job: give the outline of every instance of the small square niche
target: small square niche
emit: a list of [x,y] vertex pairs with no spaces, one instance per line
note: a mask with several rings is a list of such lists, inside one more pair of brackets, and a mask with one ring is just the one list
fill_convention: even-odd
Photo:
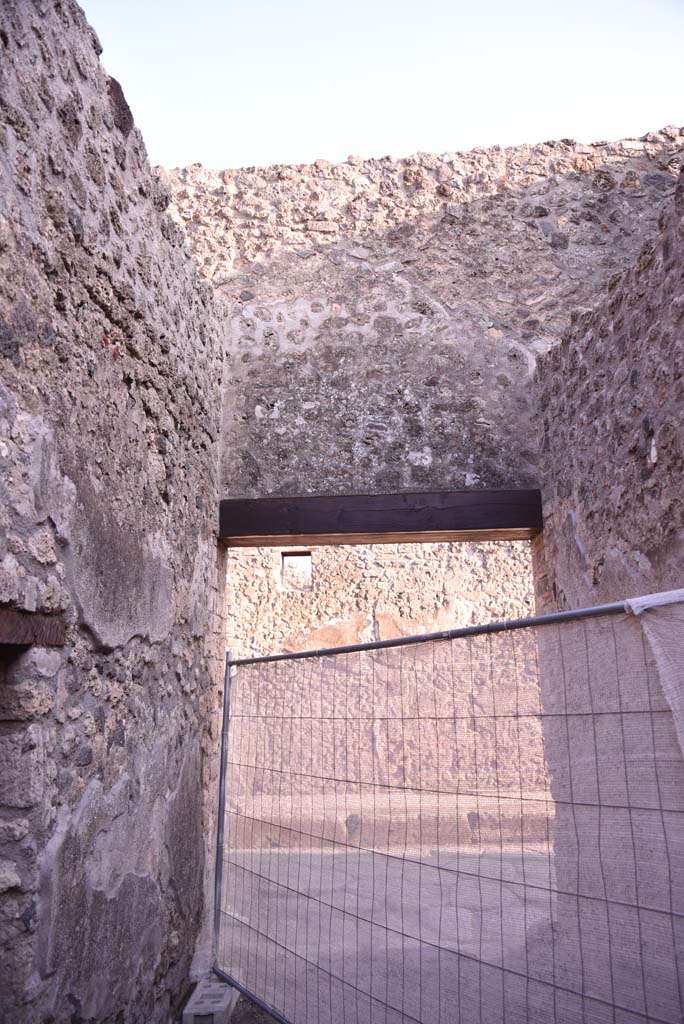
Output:
[[312,553],[308,551],[298,551],[296,552],[282,552],[281,557],[281,578],[283,586],[290,590],[311,590],[313,586],[312,569]]

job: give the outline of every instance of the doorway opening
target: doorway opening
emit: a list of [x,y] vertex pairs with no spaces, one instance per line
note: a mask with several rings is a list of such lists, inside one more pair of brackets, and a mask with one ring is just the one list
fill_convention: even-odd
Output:
[[461,627],[490,620],[525,617],[534,613],[534,596],[531,545],[529,540],[507,541],[371,544],[312,546],[307,550],[285,547],[228,548],[226,588],[227,647],[236,658],[368,642],[404,635]]

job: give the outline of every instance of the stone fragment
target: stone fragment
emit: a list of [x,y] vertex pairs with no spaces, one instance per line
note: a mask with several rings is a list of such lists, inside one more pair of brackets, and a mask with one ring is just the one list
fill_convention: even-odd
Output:
[[0,563],[0,603],[5,604],[13,604],[18,602],[20,590],[20,581],[22,574],[18,561],[12,554],[7,554]]
[[540,204],[531,204],[525,203],[521,208],[521,214],[523,217],[536,218],[548,217],[550,211],[547,207]]
[[567,249],[569,245],[569,236],[563,232],[555,231],[551,235],[551,247],[554,249]]
[[675,179],[668,174],[654,173],[644,175],[643,179],[643,183],[659,191],[668,191],[674,188],[675,184]]
[[606,192],[615,188],[617,183],[615,177],[611,172],[604,170],[597,170],[594,175],[592,182],[593,187],[599,191]]
[[34,669],[37,674],[45,678],[49,679],[55,676],[62,664],[63,660],[63,653],[59,650],[54,650],[43,648],[34,648],[29,653],[27,657],[27,667]]
[[107,81],[110,102],[113,113],[114,123],[116,127],[124,136],[128,135],[134,126],[134,121],[132,113],[124,95],[123,90],[118,81],[110,76]]
[[4,821],[0,822],[0,843],[13,842],[17,842],[28,836],[30,825],[28,820],[24,818],[17,818],[10,821]]
[[0,860],[0,894],[12,889],[17,889],[21,887],[21,879],[17,871],[16,866],[13,862],[5,860]]
[[36,724],[27,727],[5,726],[0,725],[0,803],[13,808],[29,808],[35,806],[40,800],[43,790],[43,750],[40,729]]
[[77,749],[74,758],[74,764],[78,767],[85,767],[91,764],[93,757],[92,747],[87,744],[81,744]]
[[310,232],[329,233],[336,233],[338,229],[336,222],[320,220],[318,221],[307,221],[305,224],[305,230]]
[[46,714],[54,707],[54,692],[42,681],[27,680],[21,683],[0,685],[0,721],[28,721]]

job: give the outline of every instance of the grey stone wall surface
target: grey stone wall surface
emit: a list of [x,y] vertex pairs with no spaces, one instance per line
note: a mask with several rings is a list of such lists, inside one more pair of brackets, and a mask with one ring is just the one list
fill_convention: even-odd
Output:
[[680,177],[675,196],[661,213],[656,236],[645,244],[631,268],[613,278],[606,293],[594,309],[577,315],[563,343],[542,358],[537,369],[538,427],[541,440],[541,475],[545,516],[543,551],[536,543],[538,589],[542,603],[571,608],[684,586],[684,180]]
[[222,493],[252,495],[527,485],[538,481],[532,378],[536,359],[559,341],[574,309],[591,307],[604,284],[627,267],[656,226],[659,210],[671,195],[682,160],[684,133],[670,126],[640,139],[584,145],[568,139],[531,146],[372,160],[212,171],[197,165],[164,173],[173,197],[174,216],[183,224],[200,267],[230,305],[230,362],[226,383]]
[[202,914],[204,843],[212,822],[201,791],[213,792],[210,757],[222,644],[222,576],[214,529],[217,504],[224,316],[185,250],[183,234],[165,211],[169,196],[151,168],[121,88],[100,67],[98,42],[73,0],[7,0],[0,6],[0,606],[59,615],[68,623],[67,647],[3,654],[0,666],[0,1019],[13,1023],[164,1022],[183,997]]

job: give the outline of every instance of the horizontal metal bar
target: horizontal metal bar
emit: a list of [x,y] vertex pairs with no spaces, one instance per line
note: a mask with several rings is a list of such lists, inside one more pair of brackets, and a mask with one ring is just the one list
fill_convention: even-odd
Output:
[[252,992],[215,965],[213,968],[213,973],[225,982],[231,985],[274,1019],[279,1024],[292,1024],[275,1010]]
[[329,656],[413,645],[437,641],[455,639],[484,634],[501,632],[606,615],[616,615],[626,611],[625,602],[621,601],[608,604],[581,609],[552,613],[540,616],[499,621],[449,630],[344,646],[232,660],[228,664],[235,666]]

